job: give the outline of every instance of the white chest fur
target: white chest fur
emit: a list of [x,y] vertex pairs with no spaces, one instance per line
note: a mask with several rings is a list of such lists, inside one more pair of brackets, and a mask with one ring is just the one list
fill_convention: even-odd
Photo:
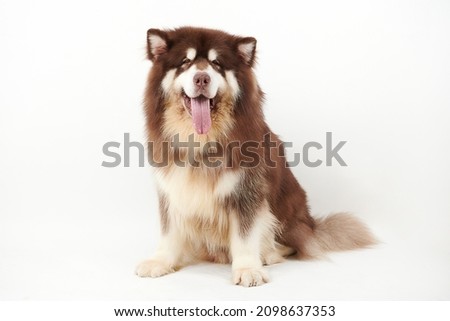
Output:
[[192,168],[172,166],[167,172],[157,171],[156,176],[158,187],[165,195],[169,202],[170,211],[179,212],[186,216],[197,215],[206,216],[213,215],[212,211],[217,207],[216,203],[232,193],[239,182],[241,177],[240,172],[224,172],[218,177],[214,177],[214,174]]
[[162,171],[158,171],[156,175],[158,187],[165,196],[168,203],[170,227],[175,228],[181,233],[191,240],[202,240],[209,244],[216,246],[220,246],[227,242],[228,236],[229,214],[224,206],[222,201],[226,196],[230,195],[239,183],[241,176],[241,172],[224,172],[216,178],[213,173],[197,169],[173,166],[168,170]]

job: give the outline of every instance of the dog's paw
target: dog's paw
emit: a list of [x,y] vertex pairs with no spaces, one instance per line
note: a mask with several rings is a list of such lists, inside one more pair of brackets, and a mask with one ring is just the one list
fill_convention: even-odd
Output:
[[267,273],[264,269],[260,268],[246,268],[242,269],[238,269],[233,271],[233,283],[237,285],[241,285],[245,287],[252,287],[261,285],[269,281],[269,278]]
[[270,265],[280,263],[285,261],[284,257],[283,257],[279,254],[276,252],[272,252],[265,255],[264,255],[262,260],[264,265]]
[[141,262],[136,268],[135,273],[140,277],[151,277],[153,278],[162,276],[171,273],[175,271],[173,267],[169,266],[167,263],[157,260],[148,260]]

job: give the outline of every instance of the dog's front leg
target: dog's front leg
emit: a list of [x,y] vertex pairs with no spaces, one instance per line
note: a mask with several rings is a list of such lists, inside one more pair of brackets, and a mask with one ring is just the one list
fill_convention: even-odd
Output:
[[163,233],[158,250],[152,258],[144,261],[139,264],[136,269],[136,274],[141,277],[159,277],[173,272],[181,267],[182,249],[183,240],[181,240],[179,234],[174,231],[168,231]]
[[151,259],[144,261],[137,266],[136,270],[136,274],[141,277],[157,277],[172,273],[182,266],[183,245],[185,241],[174,224],[170,224],[169,215],[169,208],[167,200],[163,195],[159,195],[160,206],[159,207],[160,211],[161,229],[162,237],[157,251]]
[[265,205],[261,209],[256,212],[251,222],[243,222],[238,213],[233,213],[230,217],[230,250],[232,258],[232,266],[233,280],[234,284],[241,285],[247,287],[262,285],[270,280],[266,271],[263,267],[263,263],[261,259],[265,241],[264,238],[273,236],[272,216]]

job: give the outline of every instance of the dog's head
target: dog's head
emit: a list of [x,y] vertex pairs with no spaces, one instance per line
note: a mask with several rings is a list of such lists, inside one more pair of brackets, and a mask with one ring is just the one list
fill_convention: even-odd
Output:
[[238,37],[216,30],[187,27],[165,31],[157,29],[150,29],[147,33],[147,51],[148,57],[153,63],[150,80],[160,91],[164,110],[165,130],[172,134],[176,133],[185,136],[193,133],[197,136],[207,135],[214,136],[231,128],[233,124],[233,113],[237,102],[249,87],[257,88],[253,75],[252,69],[255,59],[256,39],[251,37]]

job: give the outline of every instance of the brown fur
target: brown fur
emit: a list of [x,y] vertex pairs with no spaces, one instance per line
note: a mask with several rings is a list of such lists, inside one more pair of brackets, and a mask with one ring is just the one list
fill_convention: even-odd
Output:
[[[263,143],[265,134],[270,134],[279,147],[281,142],[276,135],[272,133],[265,121],[262,109],[264,95],[258,85],[252,69],[255,59],[254,51],[248,58],[237,55],[238,45],[255,39],[235,36],[215,30],[187,27],[164,31],[150,29],[149,34],[156,34],[167,40],[167,47],[158,49],[154,55],[149,48],[148,56],[154,63],[148,78],[144,102],[149,141],[153,142],[153,159],[161,160],[164,141],[173,141],[173,136],[180,133],[180,139],[186,141],[190,134],[194,134],[194,140],[205,144],[210,141],[217,141],[225,145],[233,141],[240,142],[252,141]],[[299,257],[315,257],[326,251],[351,249],[368,246],[374,243],[374,239],[368,229],[354,217],[347,214],[340,214],[316,220],[311,217],[307,202],[306,194],[286,164],[284,152],[278,153],[279,148],[272,149],[267,155],[267,149],[257,148],[252,151],[257,154],[262,161],[258,166],[245,168],[244,178],[236,190],[220,204],[219,212],[224,213],[230,212],[237,213],[243,236],[251,228],[256,212],[266,199],[271,211],[278,221],[278,234],[275,240],[282,245],[294,249]],[[222,65],[221,74],[226,70],[234,70],[241,92],[236,102],[225,92],[220,98],[215,109],[212,113],[212,127],[208,135],[197,135],[192,129],[192,121],[180,105],[180,93],[173,93],[167,97],[163,95],[160,86],[167,71],[177,65],[189,47],[196,48],[202,66],[209,63],[205,58],[209,49],[214,47],[219,53]],[[237,149],[223,151],[221,157],[226,165],[215,169],[201,167],[186,169],[192,171],[192,179],[196,180],[209,179],[213,184],[223,172],[242,169],[242,162],[248,161],[245,151]],[[212,229],[229,228],[214,221],[195,221],[189,222],[200,235],[204,231],[213,238],[228,234],[225,230],[215,233]],[[221,248],[212,252],[204,249],[199,251],[204,259],[222,262],[227,261],[227,249]],[[161,210],[163,230],[167,227],[167,202],[162,195]],[[173,166],[175,151],[171,148],[168,162]],[[273,168],[268,162],[268,156],[278,164]],[[170,166],[162,170],[167,172]],[[205,157],[199,152],[198,157]]]

